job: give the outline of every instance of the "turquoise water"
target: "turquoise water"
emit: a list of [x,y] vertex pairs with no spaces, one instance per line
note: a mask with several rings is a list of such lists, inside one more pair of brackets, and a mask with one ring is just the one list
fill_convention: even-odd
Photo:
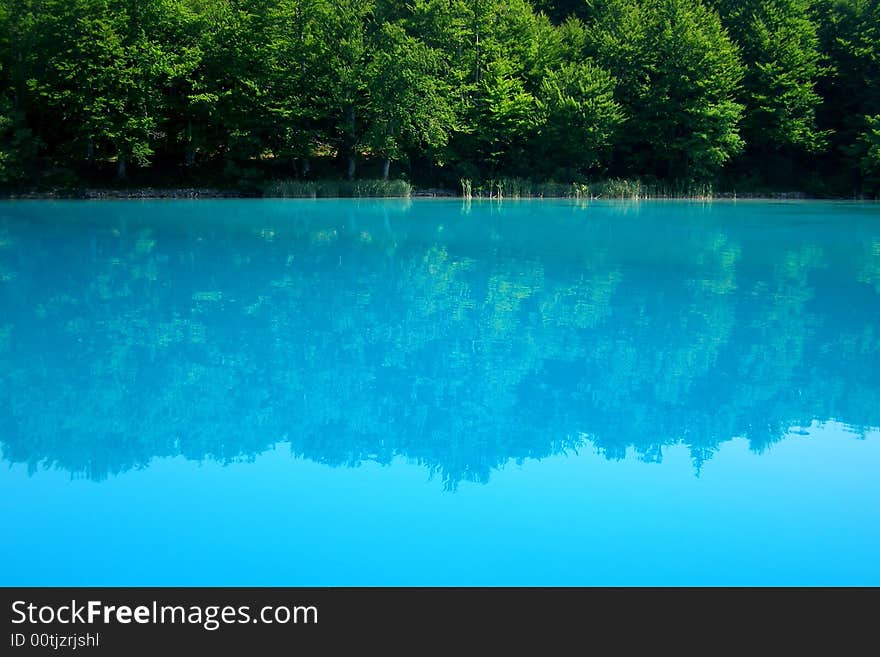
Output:
[[704,584],[880,584],[880,206],[854,203],[669,202],[249,201],[7,202],[0,204],[0,558],[1,585]]

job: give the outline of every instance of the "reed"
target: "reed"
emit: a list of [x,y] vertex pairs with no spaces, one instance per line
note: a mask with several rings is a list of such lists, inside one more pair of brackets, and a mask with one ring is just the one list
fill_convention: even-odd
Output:
[[264,186],[262,190],[264,197],[285,198],[353,198],[376,197],[388,198],[397,197],[407,198],[411,196],[413,188],[409,182],[402,180],[363,179],[359,180],[322,180],[314,181],[282,180],[274,181]]
[[684,182],[663,184],[657,183],[646,183],[638,179],[623,179],[616,178],[606,180],[587,183],[585,198],[600,199],[710,199],[716,197],[711,184],[704,183]]
[[463,198],[468,199],[472,199],[472,181],[469,179],[462,178],[460,182],[461,182],[462,194]]
[[559,183],[551,181],[545,182],[534,182],[530,180],[521,178],[502,178],[498,179],[490,179],[475,186],[471,186],[471,181],[468,181],[468,192],[467,197],[474,196],[480,198],[502,199],[507,198],[511,199],[532,198],[573,198],[579,196],[580,186],[572,183]]

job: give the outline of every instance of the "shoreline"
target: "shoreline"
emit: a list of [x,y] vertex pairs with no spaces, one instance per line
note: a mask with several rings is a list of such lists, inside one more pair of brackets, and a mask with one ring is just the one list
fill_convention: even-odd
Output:
[[[188,199],[197,200],[226,199],[261,199],[314,200],[314,197],[289,197],[265,195],[256,192],[250,193],[232,189],[208,188],[164,188],[145,187],[125,189],[98,188],[64,189],[44,191],[0,192],[0,200],[159,200]],[[859,201],[872,202],[880,199],[838,196],[820,197],[800,192],[790,191],[786,192],[720,192],[704,196],[653,195],[649,196],[583,196],[581,200],[806,200],[831,201]],[[350,198],[397,199],[455,199],[468,200],[463,195],[452,190],[437,188],[415,188],[410,196],[322,196],[317,198],[336,199]],[[531,200],[576,199],[572,196],[507,196],[500,198],[483,195],[472,195],[471,200]]]

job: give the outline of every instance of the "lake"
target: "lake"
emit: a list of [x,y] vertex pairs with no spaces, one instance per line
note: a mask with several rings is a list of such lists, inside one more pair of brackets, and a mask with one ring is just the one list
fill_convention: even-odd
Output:
[[880,205],[824,202],[633,202],[402,200],[229,200],[217,201],[0,202],[0,525],[0,585],[647,585],[880,584]]

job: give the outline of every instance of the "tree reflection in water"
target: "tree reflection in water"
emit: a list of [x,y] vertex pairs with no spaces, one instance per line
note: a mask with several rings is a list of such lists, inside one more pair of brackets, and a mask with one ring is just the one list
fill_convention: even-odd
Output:
[[790,427],[833,418],[861,430],[880,425],[880,217],[873,206],[816,204],[481,202],[209,201],[140,203],[9,203],[0,208],[0,436],[4,459],[32,468],[57,467],[96,480],[169,456],[228,461],[251,458],[281,441],[289,441],[294,455],[333,466],[355,466],[366,460],[387,463],[399,456],[424,465],[450,489],[463,480],[485,482],[502,464],[593,446],[612,459],[634,451],[646,460],[660,461],[665,446],[684,442],[698,468],[723,442],[743,435],[756,452],[783,438]]

